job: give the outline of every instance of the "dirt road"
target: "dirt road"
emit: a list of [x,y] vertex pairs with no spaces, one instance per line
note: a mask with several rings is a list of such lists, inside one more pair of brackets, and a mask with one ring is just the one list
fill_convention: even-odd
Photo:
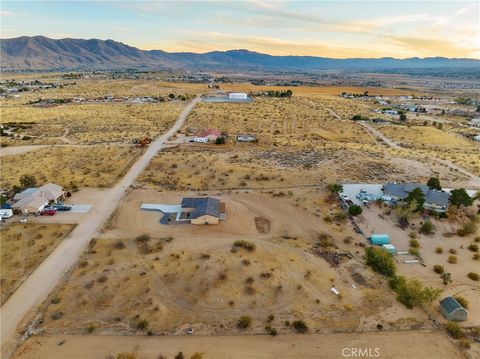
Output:
[[109,190],[102,202],[98,204],[96,210],[97,216],[90,216],[76,227],[76,228],[23,283],[0,309],[1,337],[1,358],[8,358],[15,347],[17,334],[16,329],[26,315],[43,301],[59,282],[66,271],[72,267],[91,239],[96,236],[99,229],[115,210],[128,189],[156,154],[164,148],[164,144],[183,124],[191,111],[200,98],[194,100],[184,109],[171,129],[153,141],[145,152],[130,169],[125,176],[119,183]]
[[[213,336],[171,336],[165,337],[131,336],[126,337],[116,336],[91,335],[85,336],[80,335],[72,336],[64,335],[31,337],[16,353],[14,359],[36,359],[59,358],[80,359],[113,357],[116,353],[123,352],[135,353],[137,358],[151,359],[158,358],[160,354],[172,359],[181,350],[187,359],[196,352],[203,353],[206,358],[213,359],[228,358],[232,359],[249,358],[265,359],[276,358],[353,358],[357,357],[400,358],[418,359],[423,358],[454,359],[463,357],[459,350],[455,348],[442,331],[411,331],[299,335],[281,335],[274,337],[265,335]],[[358,356],[360,348],[365,355]]]

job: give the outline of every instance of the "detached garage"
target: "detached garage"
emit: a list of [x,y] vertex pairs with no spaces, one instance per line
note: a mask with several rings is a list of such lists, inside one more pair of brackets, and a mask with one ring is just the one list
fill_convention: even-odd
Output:
[[456,299],[451,296],[445,298],[440,301],[440,310],[446,319],[452,321],[464,321],[467,319],[468,313],[467,311]]

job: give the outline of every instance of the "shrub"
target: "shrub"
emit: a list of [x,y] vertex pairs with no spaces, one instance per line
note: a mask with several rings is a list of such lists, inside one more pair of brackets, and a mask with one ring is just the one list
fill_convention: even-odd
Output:
[[458,262],[458,258],[456,256],[452,255],[448,257],[448,263],[452,264],[456,264]]
[[136,355],[134,353],[122,352],[120,353],[119,353],[114,357],[117,359],[136,359]]
[[419,256],[419,252],[417,248],[410,248],[408,252],[410,253],[408,254],[415,256]]
[[174,358],[175,359],[184,359],[184,355],[183,352],[179,352]]
[[419,242],[417,242],[419,241],[415,239],[411,239],[409,242],[410,247],[415,248],[419,248],[420,246]]
[[250,252],[251,252],[255,251],[256,247],[256,245],[252,242],[251,242],[244,240],[238,240],[234,242],[233,246],[236,247],[242,248]]
[[203,354],[201,353],[196,352],[189,358],[192,359],[201,359],[203,358]]
[[148,242],[150,240],[150,236],[147,234],[143,234],[138,236],[134,239],[138,242]]
[[456,250],[452,248],[449,250],[449,253],[453,254],[457,254],[457,250]]
[[270,335],[275,336],[277,335],[277,333],[276,329],[271,326],[272,325],[267,325],[265,328],[265,329]]
[[95,331],[96,327],[92,324],[90,325],[86,328],[87,333],[93,333]]
[[51,302],[52,304],[56,304],[60,303],[61,299],[58,295],[56,296],[53,298],[52,298]]
[[145,330],[149,325],[149,323],[146,319],[142,319],[137,322],[137,328],[141,330]]
[[438,255],[439,254],[443,253],[443,248],[441,247],[436,247],[435,251]]
[[394,276],[396,271],[395,263],[393,257],[386,251],[380,248],[372,247],[366,248],[366,264],[372,268],[375,271],[383,275],[390,277]]
[[475,253],[472,258],[474,260],[480,260],[480,254],[479,253]]
[[477,225],[474,220],[464,224],[461,228],[457,230],[457,234],[462,237],[465,236],[475,233],[477,230]]
[[429,221],[425,221],[422,225],[420,229],[420,232],[423,234],[428,235],[433,233],[433,224]]
[[363,210],[362,209],[360,206],[356,205],[351,205],[348,209],[348,211],[349,215],[353,216],[357,216],[361,214]]
[[440,274],[444,273],[444,269],[442,265],[434,265],[433,269],[435,273]]
[[298,333],[305,333],[308,331],[308,327],[304,321],[302,320],[297,320],[292,323],[292,324],[295,329]]
[[471,348],[471,344],[469,340],[466,338],[461,338],[459,341],[460,346],[466,349],[470,349]]
[[250,316],[243,315],[245,316],[241,316],[237,322],[237,328],[242,329],[246,329],[250,327],[252,323],[252,320]]
[[125,247],[125,243],[124,245],[123,241],[120,240],[116,242],[114,246],[117,249],[124,249]]
[[479,246],[475,243],[473,243],[469,245],[468,248],[470,251],[475,252],[479,252]]
[[52,313],[50,317],[54,320],[58,320],[62,318],[64,313],[60,311],[55,311],[57,312]]
[[464,332],[462,327],[458,324],[450,321],[446,323],[446,329],[451,336],[456,339],[460,339],[464,337]]
[[470,279],[474,281],[479,281],[480,277],[478,273],[473,272],[469,272],[467,276]]
[[454,298],[458,301],[460,305],[466,309],[469,309],[469,303],[467,299],[461,296],[454,296]]

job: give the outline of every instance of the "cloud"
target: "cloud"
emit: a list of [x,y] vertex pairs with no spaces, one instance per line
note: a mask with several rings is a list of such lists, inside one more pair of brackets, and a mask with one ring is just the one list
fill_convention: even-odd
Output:
[[480,49],[479,47],[467,48],[460,46],[456,43],[451,41],[434,38],[407,36],[390,36],[385,38],[392,43],[401,47],[406,51],[416,55],[414,56],[434,56],[457,57],[473,57]]

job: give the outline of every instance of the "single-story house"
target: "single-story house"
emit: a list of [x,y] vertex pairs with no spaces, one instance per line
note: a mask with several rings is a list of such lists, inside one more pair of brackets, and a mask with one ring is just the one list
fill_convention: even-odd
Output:
[[440,310],[446,319],[452,321],[464,321],[467,319],[468,313],[466,309],[452,296],[448,296],[440,301]]
[[213,142],[216,141],[217,138],[221,136],[221,131],[212,129],[207,129],[207,130],[197,135],[199,136],[196,137],[201,138],[207,138],[209,142]]
[[393,201],[400,201],[405,199],[408,197],[409,193],[418,188],[422,191],[425,200],[424,207],[428,209],[440,212],[444,212],[447,208],[449,203],[449,198],[450,194],[446,192],[442,191],[435,190],[431,190],[428,186],[416,183],[408,183],[404,184],[392,183],[386,183],[383,187],[383,192],[385,196],[391,197]]
[[12,206],[12,208],[21,210],[24,214],[41,212],[45,206],[51,203],[58,203],[63,200],[65,192],[61,186],[52,183],[48,183],[38,188],[28,188],[22,192],[15,194],[13,199],[15,202]]
[[210,197],[193,198],[187,197],[182,199],[181,208],[181,214],[180,218],[184,219],[188,218],[192,224],[218,224],[220,220],[225,219],[225,204],[217,199]]

